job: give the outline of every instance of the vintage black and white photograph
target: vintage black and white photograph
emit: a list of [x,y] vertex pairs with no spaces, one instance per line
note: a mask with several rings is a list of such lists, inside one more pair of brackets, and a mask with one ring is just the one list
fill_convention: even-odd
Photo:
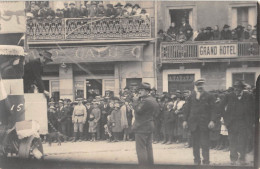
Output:
[[159,1],[108,1],[65,1],[0,1],[0,8],[0,168],[145,168],[242,168],[259,168],[259,90],[257,84],[260,73],[260,58],[258,16],[258,1]]

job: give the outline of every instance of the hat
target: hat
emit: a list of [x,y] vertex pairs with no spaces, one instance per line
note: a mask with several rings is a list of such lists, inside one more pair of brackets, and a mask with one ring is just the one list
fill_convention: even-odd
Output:
[[151,85],[149,83],[145,82],[144,82],[140,84],[139,89],[143,89],[148,90],[150,91],[151,89]]
[[205,79],[197,79],[199,80],[195,81],[194,85],[195,83],[195,86],[198,86],[205,83]]
[[85,99],[81,98],[77,98],[76,101],[83,101]]
[[76,3],[72,2],[68,5],[76,5],[74,4]]
[[125,89],[129,89],[129,87],[127,85],[124,89],[125,91]]
[[211,32],[212,28],[210,27],[206,27],[205,31],[206,30],[210,30]]
[[140,8],[139,4],[135,4],[132,8],[138,7],[139,8]]
[[63,103],[63,101],[65,100],[61,99],[60,98],[59,103]]
[[154,86],[151,90],[157,91],[155,87]]
[[238,80],[234,83],[233,87],[234,85],[234,88],[245,88],[246,86],[245,82],[242,80]]
[[113,105],[116,107],[120,107],[120,106],[119,102],[117,102]]
[[98,4],[99,7],[104,7],[104,5],[102,4]]
[[41,50],[40,52],[39,50],[39,55],[45,58],[46,59],[51,60],[49,61],[53,61],[51,57],[52,57],[52,53],[49,52],[45,50]]
[[123,6],[119,1],[114,7]]
[[240,25],[238,25],[235,29],[235,30],[239,29],[243,29],[246,28]]
[[91,5],[97,5],[97,2],[95,1],[91,1]]
[[93,99],[92,103],[94,104],[98,104],[98,101],[95,99]]
[[141,13],[146,13],[146,11],[147,10],[143,9],[142,8]]
[[132,4],[128,3],[123,7],[129,7],[127,6],[132,7]]
[[107,7],[112,8],[113,8],[113,5],[111,4],[107,4]]
[[55,109],[55,107],[53,106],[48,107],[51,109]]
[[225,24],[223,28],[223,29],[231,27],[229,25]]

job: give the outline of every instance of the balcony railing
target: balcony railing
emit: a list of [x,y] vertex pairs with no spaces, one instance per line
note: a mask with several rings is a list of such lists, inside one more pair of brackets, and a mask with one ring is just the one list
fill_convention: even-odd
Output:
[[128,18],[106,18],[70,18],[50,19],[52,20],[44,19],[40,20],[34,19],[27,20],[27,36],[29,41],[54,40],[91,40],[89,41],[98,40],[105,40],[138,39],[147,39],[151,38],[151,18],[130,17]]
[[186,61],[188,62],[192,60],[204,59],[229,58],[246,58],[251,57],[255,58],[256,57],[260,59],[260,49],[258,44],[257,41],[251,40],[249,41],[212,41],[196,42],[190,41],[184,43],[170,42],[161,42],[160,47],[160,55],[162,63],[174,62],[181,61]]

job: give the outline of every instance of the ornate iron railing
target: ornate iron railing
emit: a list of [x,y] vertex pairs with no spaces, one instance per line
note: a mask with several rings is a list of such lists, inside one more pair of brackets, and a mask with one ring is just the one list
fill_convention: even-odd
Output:
[[[258,44],[257,41],[251,40],[249,41],[209,41],[199,42],[189,41],[184,43],[170,42],[161,42],[160,47],[160,57],[162,62],[165,63],[176,60],[187,60],[185,61],[200,59],[199,46],[202,45],[226,45],[233,44],[237,45],[236,53],[237,51],[236,57],[259,57],[260,59],[260,49]],[[222,57],[220,58],[224,58],[226,57]]]
[[104,18],[75,18],[53,19],[52,20],[46,19],[39,20],[37,19],[33,19],[27,20],[27,36],[29,41],[46,40],[105,40],[136,39],[140,39],[151,38],[151,28],[152,30],[151,19],[153,19],[149,17],[145,18],[138,17],[110,18],[102,17]]

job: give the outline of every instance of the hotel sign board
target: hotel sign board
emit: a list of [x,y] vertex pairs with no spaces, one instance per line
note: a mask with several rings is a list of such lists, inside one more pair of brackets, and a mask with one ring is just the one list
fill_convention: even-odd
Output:
[[206,44],[198,45],[198,54],[199,58],[230,58],[237,57],[238,55],[238,45],[234,43],[235,44]]

